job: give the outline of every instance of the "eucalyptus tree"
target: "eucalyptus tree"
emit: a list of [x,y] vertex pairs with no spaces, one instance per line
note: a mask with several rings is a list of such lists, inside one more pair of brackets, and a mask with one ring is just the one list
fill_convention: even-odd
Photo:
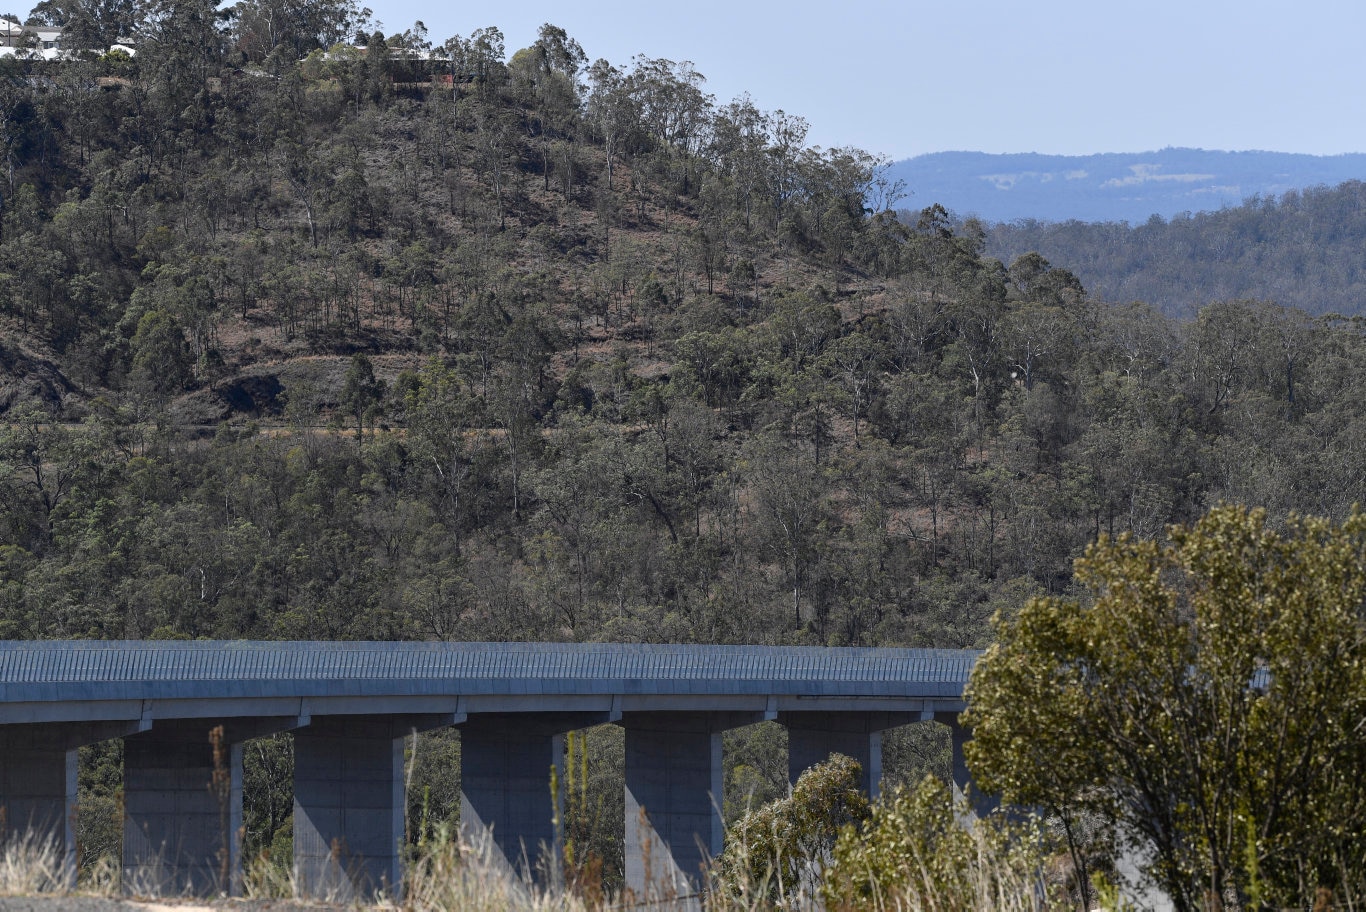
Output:
[[768,186],[775,228],[783,223],[789,205],[802,191],[802,171],[806,154],[805,140],[810,126],[805,119],[779,109],[768,115],[767,133],[769,137],[768,154]]
[[476,526],[480,499],[487,497],[492,486],[487,475],[491,469],[493,445],[485,431],[480,430],[482,404],[455,371],[436,359],[431,359],[412,377],[403,391],[403,407],[409,446],[419,477],[431,480],[436,509],[450,538],[454,556],[461,557],[465,532]]
[[356,354],[352,358],[344,379],[339,404],[356,422],[358,447],[363,445],[365,428],[368,419],[372,424],[383,402],[387,387],[385,382],[376,378],[371,360],[363,354]]
[[0,433],[0,507],[3,511],[4,544],[41,554],[52,545],[57,521],[83,489],[91,486],[105,467],[106,457],[94,435],[81,433],[53,421],[53,416],[35,405],[26,405],[12,412]]
[[474,162],[476,169],[487,182],[493,194],[494,209],[499,231],[506,230],[509,199],[515,175],[515,168],[519,155],[519,129],[514,115],[496,100],[480,95],[472,95],[460,101],[460,108],[474,128]]
[[705,146],[711,125],[714,96],[704,91],[705,77],[695,69],[691,61],[676,62],[671,60],[638,55],[634,60],[630,80],[631,89],[637,103],[643,128],[662,153],[682,160],[682,193],[686,195],[692,192],[691,178],[694,160]]
[[[510,86],[524,110],[524,128],[530,140],[541,153],[544,190],[549,190],[552,155],[557,140],[573,137],[581,106],[579,74],[586,62],[586,56],[578,43],[558,27],[546,23],[539,31],[538,39],[531,47],[518,51],[509,62]],[[569,185],[567,180],[562,183],[567,194]]]
[[1074,821],[1080,813],[1096,814],[1116,825],[1120,839],[1140,846],[1148,872],[1180,910],[1223,908],[1231,898],[1240,908],[1306,908],[1360,893],[1366,824],[1366,736],[1360,721],[1366,709],[1366,629],[1359,610],[1366,597],[1366,517],[1355,511],[1340,525],[1316,518],[1293,518],[1277,530],[1261,510],[1220,506],[1191,527],[1171,527],[1167,541],[1101,538],[1075,566],[1087,598],[1033,598],[1014,619],[998,620],[999,641],[979,660],[969,687],[969,763],[982,789]]
[[145,124],[146,132],[159,137],[154,146],[166,152],[173,147],[183,127],[194,124],[204,116],[204,108],[212,102],[205,88],[208,77],[217,75],[223,64],[228,40],[224,17],[213,0],[152,0],[144,8],[146,17],[142,22],[137,60],[140,73],[147,82],[153,107],[149,114],[157,122]]
[[467,39],[457,35],[445,41],[443,49],[449,61],[453,76],[456,80],[472,82],[480,98],[488,99],[495,95],[507,80],[505,41],[503,33],[495,26],[475,30]]
[[104,51],[120,40],[136,40],[145,4],[133,0],[41,0],[30,12],[27,21],[32,24],[57,26],[63,28],[63,46],[69,49]]
[[587,74],[590,90],[586,107],[586,117],[592,129],[602,143],[606,167],[607,191],[612,193],[614,164],[623,151],[632,132],[639,129],[639,111],[626,74],[601,57],[589,67]]
[[232,15],[231,31],[236,47],[254,62],[264,61],[276,48],[287,48],[291,60],[300,60],[314,50],[325,50],[340,42],[348,40],[369,26],[369,10],[358,7],[353,0],[240,0],[230,8]]
[[726,181],[726,189],[732,197],[734,209],[743,213],[743,223],[746,230],[750,229],[756,206],[761,205],[767,177],[767,156],[769,145],[768,119],[746,94],[717,110],[714,119],[709,153],[716,163],[717,171]]

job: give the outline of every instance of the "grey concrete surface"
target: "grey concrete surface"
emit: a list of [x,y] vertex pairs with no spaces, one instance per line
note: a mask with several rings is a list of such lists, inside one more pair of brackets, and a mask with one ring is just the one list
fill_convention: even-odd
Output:
[[68,881],[74,885],[75,829],[77,782],[77,750],[67,747],[63,739],[0,726],[0,844],[11,836],[33,836],[63,847]]
[[382,718],[319,718],[294,736],[294,872],[302,895],[348,901],[376,893],[392,894],[401,884],[401,842],[403,834],[403,729]]
[[952,752],[952,771],[953,789],[955,797],[966,797],[971,805],[974,814],[983,816],[998,807],[999,801],[997,796],[983,793],[975,787],[969,770],[966,763],[964,747],[970,737],[966,728],[959,723],[957,713],[936,713],[933,719],[949,727]]
[[624,856],[626,886],[641,898],[655,900],[697,892],[706,863],[720,851],[724,828],[719,807],[722,793],[722,732],[763,720],[765,713],[707,712],[672,713],[644,712],[623,714],[621,723],[625,729],[625,834]]
[[123,882],[127,891],[155,895],[240,895],[241,889],[242,775],[242,741],[295,727],[298,720],[291,717],[166,720],[124,739]]
[[[210,894],[228,889],[226,881],[240,861],[234,822],[240,821],[241,745],[225,745],[226,754],[217,771],[207,731],[192,731],[147,733],[126,739],[124,754],[124,811],[122,881],[128,891],[153,895]],[[215,792],[215,773],[222,777],[221,792]]]
[[[472,845],[492,844],[501,853],[503,862],[512,872],[539,882],[557,881],[562,841],[555,822],[563,814],[564,754],[564,733],[611,721],[610,712],[594,713],[492,713],[473,716],[460,725],[462,805],[461,820],[462,837]],[[555,770],[560,793],[551,795],[551,769]]]
[[67,882],[74,885],[76,852],[75,825],[77,790],[77,748],[82,745],[133,734],[147,727],[140,722],[88,722],[80,723],[37,725],[0,725],[0,843],[12,835],[31,835],[54,842],[64,848]]
[[827,761],[833,752],[843,754],[859,761],[863,771],[862,787],[870,796],[877,797],[882,777],[882,731],[921,720],[918,714],[886,712],[816,712],[786,712],[778,714],[778,721],[789,730],[788,762],[790,782],[795,784],[801,773],[815,765]]

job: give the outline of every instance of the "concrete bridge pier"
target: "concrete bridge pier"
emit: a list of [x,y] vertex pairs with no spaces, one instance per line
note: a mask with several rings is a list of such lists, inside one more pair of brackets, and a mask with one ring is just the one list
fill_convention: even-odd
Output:
[[380,894],[395,896],[401,887],[401,853],[404,836],[404,737],[413,732],[449,725],[455,720],[451,713],[406,715],[338,715],[312,718],[309,724],[294,733],[294,871],[298,890],[304,897],[347,902]]
[[[509,872],[544,883],[557,880],[560,874],[561,834],[556,830],[555,819],[563,814],[564,733],[609,721],[608,712],[508,713],[473,713],[459,726],[461,746],[461,836],[472,845],[495,849]],[[551,769],[555,769],[560,787],[558,796],[551,793]]]
[[966,797],[974,813],[979,816],[983,816],[996,808],[999,804],[999,797],[994,795],[986,795],[977,790],[965,761],[964,745],[971,738],[967,728],[961,725],[956,712],[935,712],[932,719],[949,727],[952,747],[952,772],[953,790],[955,798]]
[[804,771],[827,760],[834,753],[844,754],[859,762],[863,770],[862,787],[872,799],[879,795],[882,776],[882,733],[887,729],[919,721],[918,714],[901,712],[817,711],[780,712],[777,720],[787,728],[789,736],[788,761],[790,781],[793,785]]
[[[168,720],[155,722],[150,729],[124,739],[124,810],[122,876],[123,892],[146,895],[241,895],[242,741],[296,727],[297,717]],[[212,732],[221,725],[222,731],[215,745]]]
[[0,843],[22,839],[31,839],[58,845],[69,856],[75,852],[73,823],[76,807],[77,749],[38,726],[4,726],[0,731]]
[[61,852],[62,877],[69,886],[75,885],[77,854],[75,830],[78,749],[81,745],[131,735],[145,726],[139,722],[93,722],[83,723],[22,724],[0,725],[0,844],[13,839],[28,839],[53,845]]
[[621,723],[625,729],[625,884],[640,900],[661,901],[696,895],[705,865],[721,851],[725,828],[720,809],[723,791],[722,732],[764,720],[764,712],[624,712]]

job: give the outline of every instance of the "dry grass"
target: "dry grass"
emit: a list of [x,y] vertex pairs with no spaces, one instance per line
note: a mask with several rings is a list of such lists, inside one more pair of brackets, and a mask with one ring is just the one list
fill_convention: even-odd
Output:
[[406,890],[401,907],[418,912],[438,912],[442,910],[460,910],[470,912],[588,912],[590,906],[561,887],[544,888],[509,875],[497,854],[497,848],[487,841],[482,845],[461,844],[448,838],[441,838],[434,841],[408,869]]
[[0,842],[0,896],[28,896],[44,894],[60,894],[68,892],[70,888],[62,845],[53,840],[29,831]]
[[1044,912],[1048,909],[1074,909],[1071,900],[1047,893],[1037,870],[1026,870],[1001,858],[989,841],[978,836],[974,839],[975,859],[969,866],[960,890],[949,893],[937,888],[936,878],[928,861],[921,861],[918,875],[909,887],[876,898],[867,908],[872,912],[1009,912]]
[[[596,906],[555,883],[547,888],[512,876],[492,845],[473,845],[442,837],[430,843],[408,868],[406,888],[402,899],[381,898],[368,907],[416,912],[589,912],[595,909],[659,911],[676,904],[654,902],[636,903],[616,896]],[[1038,912],[1046,908],[1037,879],[1024,875],[992,856],[988,846],[982,843],[969,896],[937,897],[930,891],[910,890],[876,898],[866,907],[881,912]],[[0,896],[52,896],[72,893],[59,844],[27,834],[8,840],[0,849]],[[248,900],[298,900],[295,881],[288,871],[263,861],[249,866],[243,879]],[[760,894],[746,899],[716,891],[707,896],[704,907],[711,912],[759,912],[778,908]],[[82,888],[81,893],[115,897],[121,894],[117,862],[97,864],[94,875]],[[804,891],[799,897],[790,897],[780,908],[794,912],[822,912],[818,897]],[[682,900],[677,906],[698,908],[696,901]],[[353,901],[344,905],[358,910],[366,907]]]
[[739,895],[721,890],[709,894],[706,909],[710,912],[869,912],[1046,912],[1050,910],[1075,908],[1071,902],[1047,892],[1038,871],[1026,871],[999,857],[988,840],[975,839],[976,856],[968,870],[967,877],[950,891],[943,890],[933,860],[918,860],[919,870],[906,882],[874,890],[873,895],[853,904],[828,908],[819,896],[822,862],[808,858],[802,886],[787,892],[779,903],[769,899],[768,882],[757,883]]

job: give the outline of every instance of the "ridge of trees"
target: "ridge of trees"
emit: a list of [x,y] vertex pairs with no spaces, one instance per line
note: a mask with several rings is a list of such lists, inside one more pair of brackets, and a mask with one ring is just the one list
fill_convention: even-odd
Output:
[[1163,219],[1156,215],[1143,224],[1021,221],[991,226],[987,234],[987,251],[1006,260],[1034,250],[1057,262],[1066,263],[1094,294],[1111,301],[1143,300],[1174,316],[1189,317],[1198,303],[1229,299],[1267,299],[1314,314],[1361,315],[1366,288],[1356,253],[1366,241],[1366,183],[1349,181],[1333,187],[1320,186],[1273,196],[1254,196],[1239,206]]

